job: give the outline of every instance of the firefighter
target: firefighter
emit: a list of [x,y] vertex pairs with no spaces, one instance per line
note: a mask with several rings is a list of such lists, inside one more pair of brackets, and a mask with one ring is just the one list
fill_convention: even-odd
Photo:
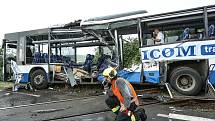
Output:
[[132,86],[128,81],[120,77],[117,77],[117,71],[113,68],[112,67],[105,69],[103,72],[103,76],[104,76],[108,86],[105,87],[110,87],[109,89],[111,90],[107,91],[108,97],[105,101],[108,107],[112,109],[113,112],[117,115],[116,117],[116,121],[145,121],[147,117],[146,118],[145,110],[139,107],[139,101],[137,95]]

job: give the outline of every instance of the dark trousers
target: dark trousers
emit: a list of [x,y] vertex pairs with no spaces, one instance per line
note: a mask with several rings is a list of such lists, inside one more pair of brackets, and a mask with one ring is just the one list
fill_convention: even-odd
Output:
[[[112,110],[117,116],[116,117],[116,121],[131,121],[131,116],[128,116],[125,112],[121,112],[119,111],[120,109],[120,103],[117,97],[115,96],[109,96],[105,101],[107,105],[110,109],[118,109],[117,111],[115,110],[114,111]],[[134,112],[136,112],[135,111],[137,107],[138,106],[134,103],[131,103],[130,107],[128,109],[129,111]],[[135,115],[135,113],[134,114],[136,121],[139,121],[140,119],[138,115]]]

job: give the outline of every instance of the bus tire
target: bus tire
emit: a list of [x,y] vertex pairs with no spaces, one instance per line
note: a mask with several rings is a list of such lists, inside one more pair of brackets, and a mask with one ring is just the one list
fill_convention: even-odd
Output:
[[30,80],[32,81],[30,81],[33,88],[38,89],[38,90],[47,88],[48,84],[47,77],[46,79],[46,74],[43,70],[39,69],[34,71],[33,71],[30,77]]
[[188,67],[179,67],[175,69],[174,69],[170,75],[170,84],[175,90],[184,95],[191,96],[197,95],[201,90],[203,86],[203,82],[200,75],[197,71],[192,68]]

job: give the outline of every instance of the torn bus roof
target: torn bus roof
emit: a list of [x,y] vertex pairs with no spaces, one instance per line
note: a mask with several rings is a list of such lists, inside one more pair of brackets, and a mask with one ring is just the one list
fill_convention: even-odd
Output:
[[[203,20],[202,16],[204,12],[204,10],[207,10],[207,15],[209,19],[209,20],[213,20],[213,17],[215,17],[215,5],[209,5],[211,6],[206,6],[188,9],[175,11],[171,12],[162,13],[156,14],[151,14],[151,15],[147,13],[143,14],[128,14],[128,16],[119,16],[115,15],[109,16],[99,17],[86,20],[81,23],[82,28],[86,30],[91,30],[118,29],[123,29],[121,30],[127,29],[131,31],[136,31],[136,30],[135,26],[134,29],[132,28],[131,27],[138,23],[137,20],[140,19],[142,23],[146,23],[146,26],[153,29],[153,27],[155,27],[161,25],[165,25],[167,26],[172,25],[173,28],[178,26],[186,22],[190,22],[190,23],[195,24],[195,22],[198,22]],[[197,23],[200,27],[205,25]],[[165,28],[165,26],[164,27],[163,29],[172,29],[170,28]],[[180,23],[178,22],[184,22],[182,23],[178,24]],[[196,21],[194,22],[192,23],[192,21]]]
[[99,17],[91,18],[87,20],[81,22],[81,26],[96,25],[108,23],[117,22],[129,20],[131,20],[138,17],[142,17],[143,15],[144,14],[148,12],[145,10],[138,10],[140,11],[136,11],[124,13],[112,15]]

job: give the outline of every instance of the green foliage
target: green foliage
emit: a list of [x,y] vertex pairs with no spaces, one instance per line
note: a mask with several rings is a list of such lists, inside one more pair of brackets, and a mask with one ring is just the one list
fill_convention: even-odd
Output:
[[6,89],[7,88],[11,88],[12,87],[14,83],[10,82],[1,82],[0,80],[0,90]]
[[93,63],[94,64],[96,64],[98,60],[98,59],[100,56],[99,51],[99,47],[97,47],[96,49],[95,47],[95,51],[94,49],[95,53]]
[[3,74],[2,76],[3,72],[2,73],[3,70],[3,51],[4,50],[0,49],[0,82],[3,78]]
[[[139,40],[136,38],[130,38],[123,40],[124,44],[123,49],[123,53],[124,61],[123,59],[124,65],[125,68],[129,68],[133,65],[131,64],[140,64],[140,59],[139,44]],[[96,48],[95,51],[94,62],[97,62],[98,58],[100,57],[99,52],[99,48]]]
[[124,41],[123,52],[124,61],[123,59],[124,64],[124,67],[128,68],[132,66],[132,64],[140,64],[140,57],[139,46],[139,42],[137,38],[127,38],[129,39],[125,41],[127,42]]
[[0,57],[1,55],[0,62],[0,67],[4,66],[3,65],[3,51],[4,50],[0,49]]
[[166,31],[165,33],[167,37],[174,36],[180,36],[183,32],[183,30],[176,30],[172,31],[173,30],[170,31]]

